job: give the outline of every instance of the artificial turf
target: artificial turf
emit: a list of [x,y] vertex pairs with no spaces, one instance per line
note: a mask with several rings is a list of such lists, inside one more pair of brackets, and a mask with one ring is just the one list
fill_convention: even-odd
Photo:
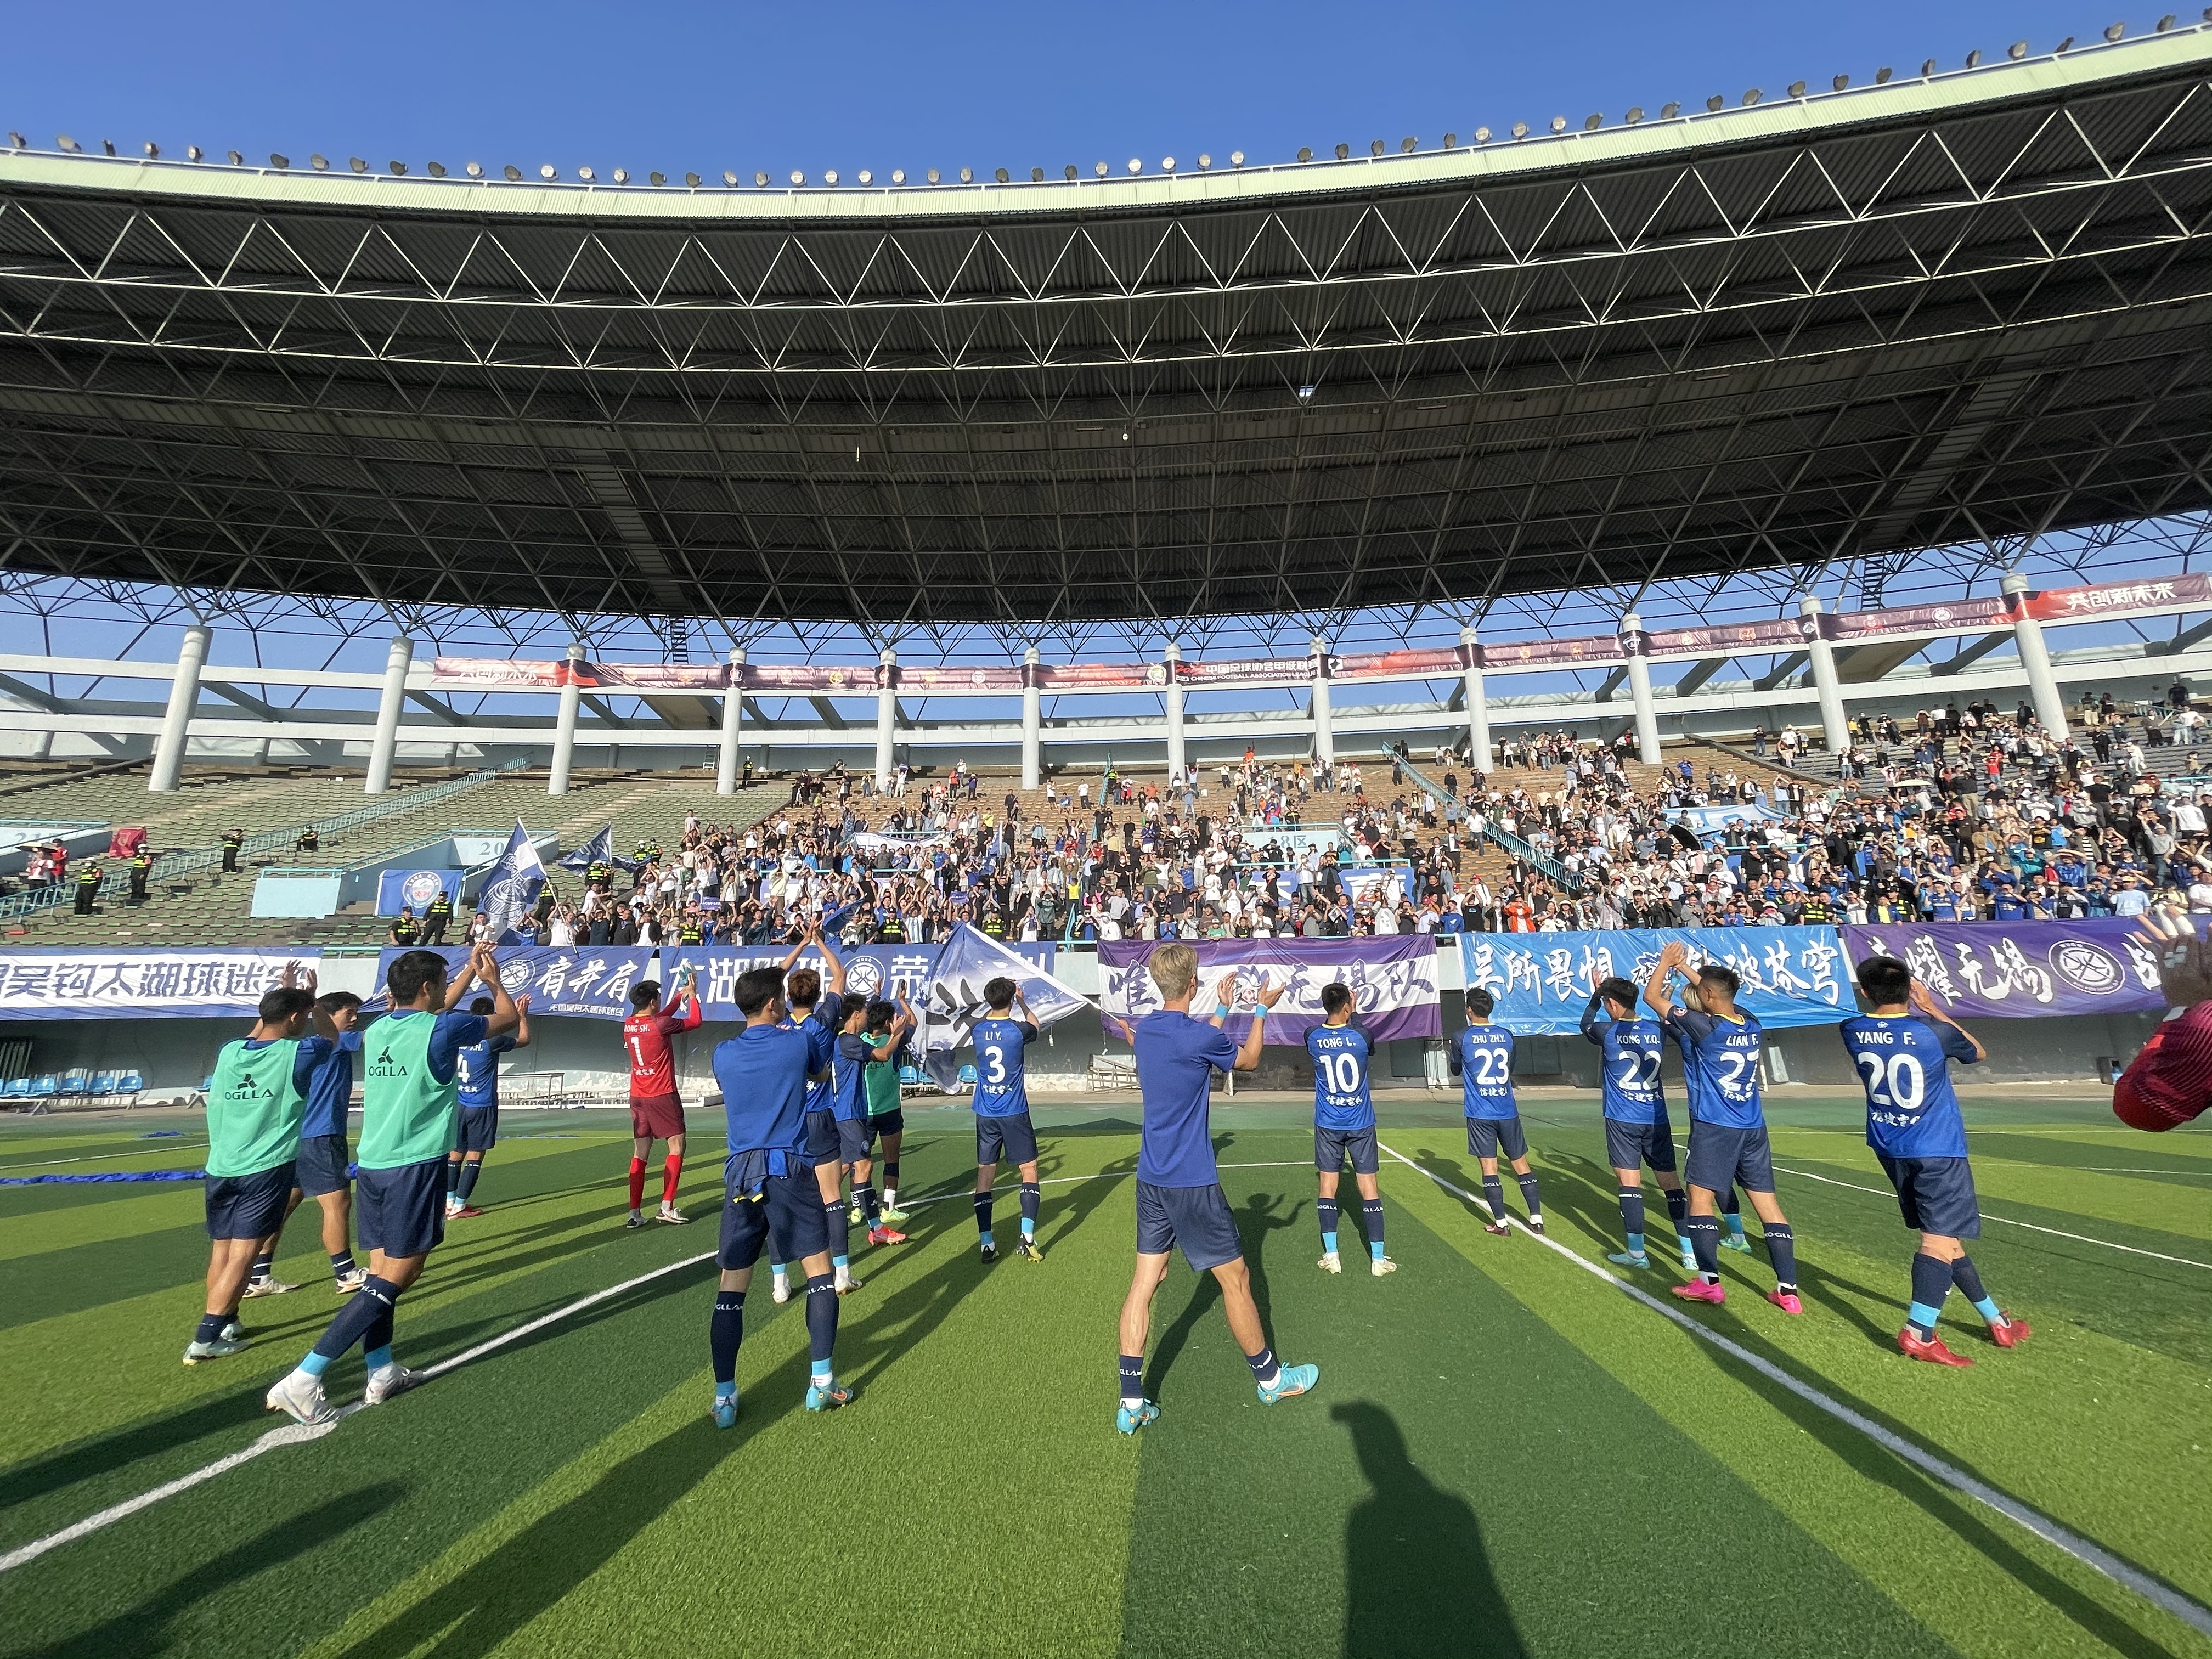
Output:
[[[854,1254],[866,1286],[843,1304],[838,1369],[861,1393],[845,1413],[804,1413],[805,1328],[758,1281],[748,1304],[738,1428],[708,1424],[708,1265],[664,1273],[301,1445],[285,1447],[0,1576],[0,1654],[409,1656],[705,1652],[753,1655],[1589,1655],[1729,1647],[1771,1654],[2212,1655],[2212,1642],[1524,1236],[1486,1237],[1462,1201],[1401,1162],[1384,1162],[1393,1278],[1360,1273],[1356,1205],[1346,1205],[1344,1277],[1316,1273],[1310,1133],[1300,1105],[1244,1100],[1216,1109],[1218,1155],[1277,1348],[1322,1368],[1314,1396],[1261,1407],[1207,1280],[1176,1268],[1156,1307],[1149,1381],[1164,1415],[1133,1441],[1113,1433],[1112,1323],[1130,1268],[1135,1107],[1042,1110],[1045,1262],[975,1261],[967,1115],[957,1107],[908,1112],[909,1244]],[[1765,1257],[1723,1256],[1731,1300],[1690,1317],[2193,1596],[2211,1603],[2212,1133],[2135,1135],[2089,1101],[1968,1100],[1979,1188],[1992,1221],[1974,1251],[1994,1295],[2037,1327],[2029,1345],[2002,1353],[1955,1297],[1944,1328],[1972,1370],[1912,1366],[1893,1352],[1911,1245],[1843,1097],[1796,1088],[1769,1101],[1808,1312],[1791,1321],[1763,1303]],[[279,1267],[304,1289],[245,1304],[256,1346],[221,1364],[180,1367],[205,1258],[196,1183],[0,1188],[0,1553],[246,1447],[267,1427],[260,1393],[310,1342],[334,1307],[311,1212],[294,1221]],[[477,1194],[488,1214],[458,1224],[399,1314],[399,1354],[420,1365],[712,1246],[717,1162],[703,1122],[682,1201],[706,1224],[626,1234],[617,1225],[626,1135],[605,1114],[514,1114]],[[1553,1239],[1593,1261],[1619,1245],[1613,1185],[1591,1098],[1534,1091],[1522,1102]],[[191,1167],[198,1129],[143,1140],[144,1125],[0,1125],[0,1175]],[[1382,1096],[1384,1143],[1457,1188],[1478,1185],[1450,1107]],[[358,1393],[357,1358],[332,1371],[334,1398]],[[1670,1273],[1626,1275],[1662,1295]]]

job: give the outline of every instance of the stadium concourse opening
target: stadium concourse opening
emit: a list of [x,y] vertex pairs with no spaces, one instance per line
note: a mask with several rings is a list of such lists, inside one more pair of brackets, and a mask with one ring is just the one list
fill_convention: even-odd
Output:
[[0,655],[0,1654],[526,1654],[1614,1655],[1662,1643],[1794,1654],[2212,1656],[2212,783],[2204,375],[2212,28],[2172,21],[1897,77],[1427,147],[1066,179],[653,184],[12,147],[0,154],[0,599],[21,624]]

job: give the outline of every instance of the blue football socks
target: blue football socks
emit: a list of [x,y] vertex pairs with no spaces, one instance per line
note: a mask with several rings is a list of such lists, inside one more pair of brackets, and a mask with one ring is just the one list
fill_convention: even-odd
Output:
[[1316,1212],[1324,1252],[1334,1255],[1338,1251],[1337,1237],[1340,1217],[1339,1203],[1334,1197],[1317,1199]]
[[1771,1264],[1777,1276],[1778,1291],[1794,1291],[1796,1288],[1796,1279],[1793,1230],[1787,1223],[1767,1223],[1763,1225],[1764,1237]]
[[220,1339],[222,1329],[228,1322],[228,1316],[222,1314],[204,1314],[193,1340],[199,1343],[210,1343]]
[[1363,1219],[1371,1256],[1379,1261],[1384,1255],[1384,1219],[1382,1201],[1378,1199],[1363,1200]]
[[1533,1171],[1524,1174],[1516,1173],[1516,1179],[1523,1198],[1528,1212],[1532,1221],[1540,1219],[1541,1207],[1540,1188],[1537,1176]]
[[812,1382],[823,1387],[834,1379],[833,1352],[838,1321],[839,1303],[833,1275],[811,1276],[806,1282],[805,1317],[809,1337]]
[[342,1279],[358,1270],[350,1249],[330,1254],[330,1260],[335,1279]]
[[1041,1182],[1024,1182],[1020,1187],[1021,1232],[1024,1238],[1033,1238],[1041,1206]]
[[[374,1273],[367,1278],[362,1289],[349,1300],[327,1327],[302,1369],[320,1376],[330,1363],[345,1353],[358,1341],[366,1341],[372,1346],[389,1346],[393,1311],[401,1290]],[[321,1364],[309,1363],[319,1358]]]
[[1643,1255],[1645,1214],[1644,1194],[1640,1187],[1620,1186],[1618,1190],[1618,1203],[1624,1224],[1628,1252],[1634,1255]]
[[987,1191],[975,1194],[973,1203],[980,1243],[988,1244],[994,1243],[993,1224],[994,1194]]
[[714,1304],[710,1325],[710,1350],[717,1397],[736,1395],[735,1368],[742,1338],[744,1291],[719,1291]]
[[454,1193],[459,1203],[465,1206],[482,1171],[482,1164],[479,1159],[463,1162]]
[[1121,1403],[1133,1407],[1141,1403],[1143,1396],[1143,1356],[1119,1355],[1119,1375],[1118,1382]]
[[1996,1325],[2006,1322],[2002,1311],[1994,1299],[1989,1297],[1979,1276],[1978,1268],[1968,1255],[1961,1255],[1951,1263],[1952,1280],[1988,1323]]
[[1678,1233],[1681,1231],[1683,1223],[1688,1215],[1688,1203],[1686,1192],[1681,1188],[1664,1189],[1664,1197],[1670,1221]]
[[1264,1388],[1272,1385],[1279,1376],[1281,1368],[1270,1346],[1264,1346],[1258,1354],[1246,1356],[1256,1383]]
[[1506,1218],[1501,1178],[1493,1174],[1482,1176],[1482,1185],[1485,1201],[1490,1211],[1493,1222],[1503,1224]]
[[1907,1312],[1908,1323],[1916,1335],[1923,1341],[1932,1340],[1942,1304],[1953,1285],[1954,1265],[1923,1253],[1915,1253],[1911,1268],[1912,1296]]
[[1700,1275],[1709,1283],[1717,1283],[1719,1279],[1717,1255],[1719,1228],[1715,1216],[1693,1214],[1685,1218],[1683,1231],[1691,1242]]

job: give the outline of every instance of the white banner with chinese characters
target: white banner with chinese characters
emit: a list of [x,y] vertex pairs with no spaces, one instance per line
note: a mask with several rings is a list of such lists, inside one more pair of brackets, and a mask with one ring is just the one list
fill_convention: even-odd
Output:
[[1753,927],[1466,934],[1460,937],[1466,986],[1487,989],[1496,1000],[1493,1021],[1516,1033],[1574,1034],[1597,980],[1617,975],[1631,979],[1641,990],[1667,942],[1680,939],[1688,948],[1692,970],[1707,963],[1723,963],[1740,975],[1738,1005],[1767,1026],[1784,1027],[1834,1023],[1858,1011],[1836,929],[1826,927]]
[[0,952],[0,1019],[62,1019],[193,1016],[252,1018],[263,994],[283,985],[288,967],[299,984],[319,961],[319,951],[281,949],[167,949],[131,950],[52,948]]

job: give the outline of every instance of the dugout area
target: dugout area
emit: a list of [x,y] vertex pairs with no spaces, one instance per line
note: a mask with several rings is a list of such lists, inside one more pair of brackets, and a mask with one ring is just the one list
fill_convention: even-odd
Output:
[[[400,1309],[398,1353],[419,1368],[558,1315],[414,1392],[0,1571],[0,1655],[416,1656],[709,1653],[842,1655],[1602,1655],[1644,1650],[1805,1654],[2212,1656],[2212,1638],[1528,1236],[1486,1238],[1465,1203],[1401,1162],[1382,1170],[1395,1278],[1369,1279],[1348,1204],[1342,1279],[1317,1273],[1308,1104],[1282,1097],[1217,1108],[1218,1157],[1279,1352],[1322,1369],[1312,1397],[1260,1407],[1210,1285],[1177,1266],[1159,1297],[1148,1375],[1164,1415],[1134,1441],[1112,1432],[1113,1318],[1130,1272],[1134,1117],[1042,1108],[1045,1263],[975,1261],[970,1118],[960,1106],[911,1109],[904,1178],[910,1245],[854,1253],[866,1288],[843,1303],[838,1370],[861,1389],[850,1410],[808,1418],[799,1307],[772,1305],[763,1273],[748,1304],[738,1427],[718,1433],[707,1420],[708,1286],[719,1167],[702,1113],[682,1200],[702,1224],[625,1234],[618,1225],[627,1136],[599,1113],[510,1113],[477,1200]],[[1998,1352],[1955,1296],[1943,1328],[1971,1371],[1911,1365],[1894,1352],[1911,1245],[1862,1138],[1863,1102],[1805,1089],[1769,1103],[1808,1314],[1793,1322],[1764,1303],[1765,1256],[1723,1255],[1731,1301],[1687,1316],[1849,1413],[1909,1441],[2201,1605],[2212,1600],[2212,1130],[2142,1137],[2060,1090],[1965,1095],[1988,1224],[1973,1252],[1994,1294],[2037,1329],[2022,1349]],[[310,1212],[295,1218],[278,1269],[302,1290],[244,1304],[255,1348],[220,1364],[180,1367],[205,1259],[197,1182],[0,1188],[0,1556],[249,1448],[270,1428],[260,1393],[313,1340],[334,1305]],[[1522,1103],[1553,1243],[1601,1265],[1620,1227],[1594,1102],[1535,1090]],[[148,1140],[143,1114],[125,1129],[48,1120],[0,1126],[0,1176],[190,1167],[199,1131]],[[1457,1188],[1476,1188],[1455,1109],[1381,1098],[1384,1144]],[[359,1397],[358,1356],[332,1370],[333,1400]],[[1662,1297],[1673,1274],[1628,1275]]]

